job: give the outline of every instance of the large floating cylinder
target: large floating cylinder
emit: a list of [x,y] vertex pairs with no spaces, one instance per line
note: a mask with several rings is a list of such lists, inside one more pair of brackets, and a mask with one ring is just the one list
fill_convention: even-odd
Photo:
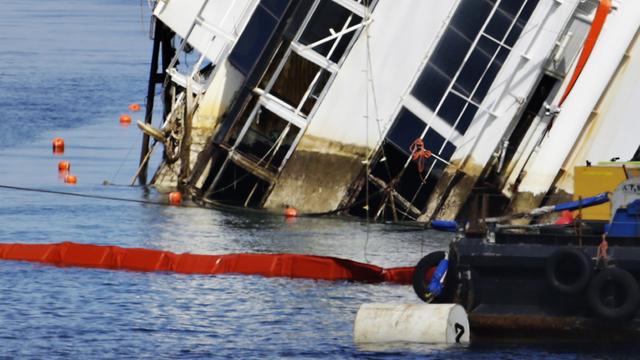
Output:
[[354,328],[354,342],[363,344],[368,343],[384,343],[403,342],[437,344],[469,343],[470,339],[469,321],[466,312],[462,306],[455,304],[384,304],[375,303],[361,305],[356,316]]

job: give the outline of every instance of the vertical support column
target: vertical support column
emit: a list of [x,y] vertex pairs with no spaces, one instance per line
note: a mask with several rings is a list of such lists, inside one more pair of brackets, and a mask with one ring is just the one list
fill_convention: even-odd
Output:
[[187,87],[185,91],[184,122],[183,137],[180,150],[180,171],[178,176],[177,187],[180,192],[185,192],[190,173],[190,159],[191,145],[192,119],[194,115],[197,98],[194,98],[191,86],[191,77],[187,81]]
[[[152,120],[154,106],[156,85],[163,82],[166,75],[166,66],[172,57],[173,49],[170,42],[173,33],[161,22],[153,18],[154,24],[154,40],[147,92],[145,112],[145,124],[151,124]],[[143,133],[142,143],[141,147],[140,166],[138,177],[139,184],[146,185],[147,181],[147,167],[148,160],[147,156],[150,150],[149,145],[149,134]],[[160,73],[158,73],[158,67],[161,51],[163,66]],[[165,105],[164,115],[166,117],[168,110]],[[165,94],[165,104],[167,103],[167,94]]]

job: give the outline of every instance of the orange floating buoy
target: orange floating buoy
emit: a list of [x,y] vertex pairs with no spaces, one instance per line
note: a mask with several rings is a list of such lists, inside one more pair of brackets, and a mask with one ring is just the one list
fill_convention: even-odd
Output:
[[298,212],[295,208],[291,207],[287,207],[284,211],[284,216],[288,218],[298,217]]
[[52,145],[53,151],[55,154],[59,154],[64,152],[64,146],[65,146],[63,138],[57,137],[53,139]]
[[119,119],[121,124],[127,124],[131,123],[132,120],[130,116],[126,114],[122,114]]
[[58,169],[60,172],[69,171],[70,169],[70,165],[69,161],[63,160],[58,163]]
[[171,205],[180,205],[182,201],[182,195],[180,192],[174,191],[176,192],[171,192],[169,195],[169,201]]
[[77,177],[74,175],[66,175],[64,179],[64,182],[68,184],[76,184],[77,182]]
[[140,111],[141,107],[140,104],[136,103],[133,103],[129,105],[128,109],[131,111],[135,112]]

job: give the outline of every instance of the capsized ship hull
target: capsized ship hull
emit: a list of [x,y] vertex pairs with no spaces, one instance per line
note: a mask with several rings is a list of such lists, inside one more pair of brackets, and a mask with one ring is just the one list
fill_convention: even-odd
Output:
[[[198,0],[185,7],[174,1],[158,1],[155,9],[156,27],[166,31],[155,38],[164,62],[152,71],[150,90],[163,83],[164,118],[154,122],[148,109],[147,123],[160,129],[164,160],[151,182],[158,187],[177,187],[202,204],[222,202],[249,207],[278,209],[289,205],[307,213],[339,212],[394,221],[465,218],[475,194],[489,193],[492,212],[518,211],[564,200],[573,194],[570,168],[586,161],[639,160],[639,140],[629,135],[640,128],[631,111],[637,105],[629,95],[640,90],[626,75],[640,70],[636,33],[640,25],[640,4],[632,0],[618,1],[614,8],[609,1],[562,1],[550,0],[419,2],[328,0],[306,1]],[[593,47],[583,66],[579,64],[584,47]],[[568,92],[576,67],[582,72]],[[152,145],[143,144],[143,160]]]

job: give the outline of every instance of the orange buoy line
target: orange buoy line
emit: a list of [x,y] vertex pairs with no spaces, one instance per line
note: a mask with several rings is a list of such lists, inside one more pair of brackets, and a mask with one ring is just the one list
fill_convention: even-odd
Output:
[[141,107],[140,104],[136,103],[133,103],[128,106],[128,108],[129,110],[135,112],[140,111]]
[[0,259],[5,260],[25,261],[47,263],[59,266],[79,267],[150,272],[155,271],[210,275],[232,273],[251,275],[260,275],[268,277],[283,277],[325,280],[345,280],[369,282],[389,282],[401,284],[410,284],[414,267],[405,267],[386,269],[373,265],[332,257],[294,254],[243,254],[205,255],[185,253],[179,254],[167,251],[139,248],[125,248],[117,246],[98,245],[64,242],[51,244],[28,244],[10,243],[0,244]]

